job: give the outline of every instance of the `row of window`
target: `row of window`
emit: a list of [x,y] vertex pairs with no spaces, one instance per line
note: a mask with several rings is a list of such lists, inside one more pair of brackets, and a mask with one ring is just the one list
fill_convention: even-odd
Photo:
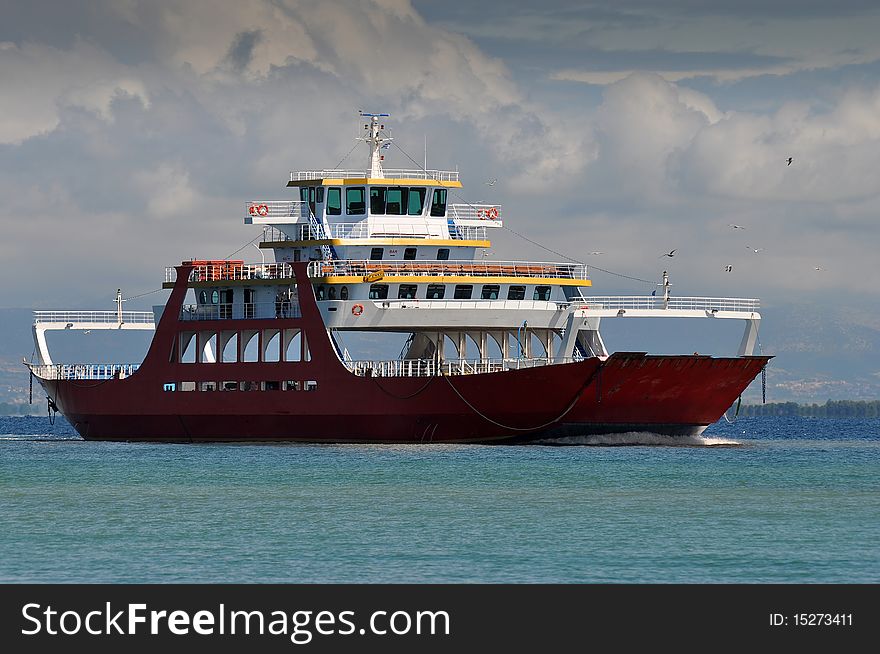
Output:
[[201,382],[167,382],[162,385],[165,392],[186,391],[264,391],[278,390],[293,391],[313,391],[317,389],[317,381],[313,380],[300,381],[287,380],[283,381],[225,381],[217,382],[213,381]]
[[[384,248],[380,247],[371,248],[370,260],[382,260],[384,256]],[[406,260],[416,260],[417,248],[415,247],[405,248],[403,259]],[[436,260],[448,260],[450,252],[449,248],[438,248]]]
[[[399,187],[369,186],[369,199],[370,213],[374,215],[401,215],[420,216],[424,212],[427,189],[423,187]],[[344,187],[346,215],[364,215],[366,211],[366,199],[367,187],[361,186]],[[342,187],[326,187],[325,215],[342,215]],[[301,201],[309,203],[310,208],[315,214],[315,205],[325,203],[325,186],[303,187],[300,190]],[[447,189],[434,189],[431,199],[430,216],[441,217],[446,215]]]
[[[425,299],[444,299],[447,285],[443,284],[427,284]],[[473,295],[474,285],[468,284],[454,285],[453,294],[453,299],[471,299]],[[499,299],[500,285],[496,284],[486,284],[482,286],[480,298],[484,300],[492,300]],[[398,288],[398,299],[413,299],[417,297],[418,285],[414,284],[400,284]],[[372,284],[369,293],[369,299],[387,299],[390,286],[386,284]],[[507,300],[525,300],[526,286],[512,285],[508,287]],[[551,286],[535,286],[532,299],[542,301],[549,301],[551,296]]]

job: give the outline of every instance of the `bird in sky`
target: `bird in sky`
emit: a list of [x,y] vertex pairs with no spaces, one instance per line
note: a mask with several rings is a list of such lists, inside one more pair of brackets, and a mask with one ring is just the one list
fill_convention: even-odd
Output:
[[756,254],[757,254],[764,250],[764,248],[756,248],[747,245],[746,247],[749,249],[750,249]]
[[593,251],[588,253],[590,254],[588,255],[601,255],[605,253],[601,251]]
[[732,265],[728,265],[725,267],[725,271],[728,272],[732,272],[733,267]]
[[489,186],[493,186],[496,184],[497,180],[497,178],[493,178],[485,183]]
[[659,257],[658,258],[666,257],[670,257],[670,258],[674,257],[675,253],[677,250],[678,249],[674,249],[667,253],[666,253],[662,255]]
[[816,266],[815,269],[817,271],[823,271],[824,269],[819,266]]
[[790,165],[792,164],[793,158],[791,157],[790,156],[787,160],[787,165],[791,166]]
[[745,227],[740,225],[734,224],[729,224],[729,228],[730,227],[734,229],[745,229]]

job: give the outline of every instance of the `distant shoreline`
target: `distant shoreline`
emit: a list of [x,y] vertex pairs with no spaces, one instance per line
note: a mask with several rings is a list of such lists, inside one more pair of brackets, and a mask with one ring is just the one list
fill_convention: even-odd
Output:
[[760,404],[741,404],[738,415],[745,417],[781,416],[793,416],[831,418],[845,417],[874,418],[880,417],[880,400],[828,400],[824,404],[787,402]]

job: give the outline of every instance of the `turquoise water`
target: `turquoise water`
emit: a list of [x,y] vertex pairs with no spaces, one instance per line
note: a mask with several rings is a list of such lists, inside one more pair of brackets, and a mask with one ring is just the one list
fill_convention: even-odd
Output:
[[606,440],[624,446],[450,446],[170,445],[85,442],[60,418],[53,428],[44,418],[0,418],[0,582],[677,582],[880,583],[880,420],[752,418],[711,426],[705,438],[674,447],[672,439],[633,434]]

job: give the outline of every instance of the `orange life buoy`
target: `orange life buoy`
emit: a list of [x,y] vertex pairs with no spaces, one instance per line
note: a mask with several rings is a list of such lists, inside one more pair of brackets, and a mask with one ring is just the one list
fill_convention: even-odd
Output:
[[363,305],[359,304],[355,304],[352,308],[352,314],[355,316],[360,316],[363,312],[364,308]]
[[486,211],[487,217],[493,220],[497,219],[499,214],[498,210],[496,207],[492,207],[487,210]]
[[256,215],[257,211],[257,206],[253,204],[250,204],[248,210],[249,214],[253,216],[254,215]]
[[261,216],[267,216],[269,212],[267,205],[263,204],[262,204],[257,207],[257,213]]

